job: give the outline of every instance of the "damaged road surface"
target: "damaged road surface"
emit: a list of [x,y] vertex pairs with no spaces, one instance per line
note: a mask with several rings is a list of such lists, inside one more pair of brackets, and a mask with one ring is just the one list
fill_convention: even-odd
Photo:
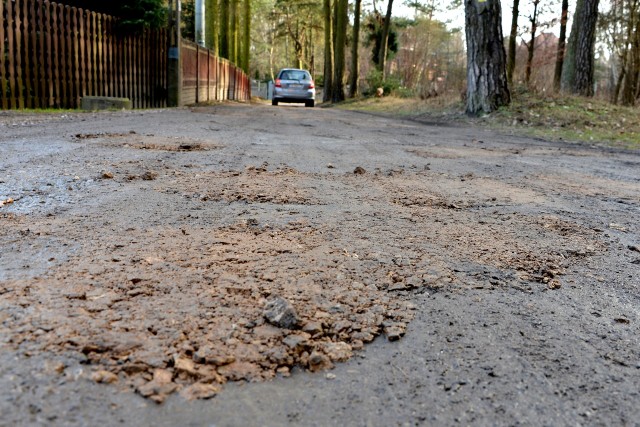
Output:
[[0,425],[213,425],[217,426],[340,425],[637,425],[640,418],[640,154],[634,152],[506,136],[479,129],[406,121],[332,109],[272,108],[261,105],[220,105],[185,109],[50,115],[3,114],[0,120]]

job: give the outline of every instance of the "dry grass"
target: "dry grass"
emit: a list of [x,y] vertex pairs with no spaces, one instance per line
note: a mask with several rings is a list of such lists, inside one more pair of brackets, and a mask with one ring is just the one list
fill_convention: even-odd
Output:
[[436,120],[457,121],[477,124],[508,133],[531,136],[554,141],[582,142],[631,149],[640,149],[640,108],[625,107],[614,105],[602,100],[562,95],[544,96],[528,93],[518,93],[513,96],[511,105],[483,117],[471,118],[464,115],[464,106],[459,97],[438,97],[426,100],[391,97],[362,99],[343,103],[340,108],[425,120]]

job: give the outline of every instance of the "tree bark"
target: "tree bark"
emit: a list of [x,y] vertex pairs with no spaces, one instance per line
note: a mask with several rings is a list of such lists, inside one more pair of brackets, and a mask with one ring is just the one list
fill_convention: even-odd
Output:
[[385,71],[386,58],[388,49],[388,43],[389,33],[391,21],[392,12],[393,0],[388,0],[388,4],[384,22],[379,53],[379,69],[382,73],[383,80],[386,78]]
[[220,21],[219,48],[220,56],[223,58],[229,59],[229,5],[231,0],[220,0]]
[[566,49],[562,72],[561,85],[562,90],[570,92],[575,78],[575,56],[576,44],[575,40],[580,27],[579,23],[577,21],[576,17],[579,11],[583,8],[584,0],[577,0],[575,11],[569,38]]
[[[626,32],[623,37],[621,28],[620,33],[615,39],[614,44],[618,51],[618,66],[620,70],[611,98],[612,104],[617,104],[626,76],[627,68],[627,64],[629,57],[629,45],[628,41],[631,40],[631,34],[633,30],[633,26],[627,25]],[[625,2],[620,2],[612,4],[613,16],[612,16],[614,20],[622,22],[625,16],[630,16],[629,22],[636,13],[636,8],[634,7],[627,9]],[[638,4],[634,0],[633,5]]]
[[324,0],[323,3],[324,27],[324,62],[323,71],[324,75],[323,78],[324,81],[323,86],[323,102],[327,102],[332,99],[333,71],[333,40],[331,4],[331,0]]
[[243,32],[242,55],[242,68],[248,75],[250,66],[250,56],[251,40],[250,36],[251,30],[251,0],[244,0],[244,19]]
[[361,0],[355,0],[354,11],[353,36],[352,38],[351,55],[350,81],[349,86],[349,97],[353,98],[357,95],[358,91],[359,65],[358,53],[360,28],[361,4]]
[[309,65],[309,70],[312,76],[316,75],[315,74],[315,53],[314,32],[314,28],[312,25],[309,29],[309,36],[306,41],[306,50],[305,48],[306,56],[306,60]]
[[621,94],[621,104],[627,106],[634,106],[636,102],[640,88],[640,21],[634,9],[632,16],[635,19],[630,19],[630,29],[628,37],[629,42],[628,58],[626,62],[626,71],[624,79],[624,85]]
[[296,66],[296,68],[303,68],[304,52],[304,38],[302,37],[302,33],[300,29],[300,21],[298,17],[295,26],[295,31],[290,29],[289,33],[293,41],[294,45],[294,51]]
[[626,68],[625,67],[621,67],[620,72],[615,84],[613,92],[611,96],[610,102],[614,105],[618,103],[618,99],[621,91],[622,85],[624,81],[626,72]]
[[563,89],[571,93],[586,96],[593,96],[594,92],[594,79],[595,59],[594,55],[596,26],[598,15],[598,4],[599,0],[578,0],[574,17],[566,56],[563,68],[562,85]]
[[229,24],[230,28],[229,33],[229,60],[235,64],[238,64],[238,4],[239,0],[230,0]]
[[568,16],[568,0],[562,0],[562,7],[560,24],[560,34],[557,48],[556,61],[554,76],[554,91],[559,92],[561,88],[561,82],[563,65],[565,56],[566,42],[566,31]]
[[465,0],[466,41],[467,47],[467,103],[466,110],[468,114],[474,115],[482,112],[489,113],[510,103],[510,95],[506,73],[506,57],[502,32],[501,4],[499,0]]
[[332,102],[339,102],[344,101],[345,97],[344,90],[344,85],[343,81],[345,65],[345,54],[346,36],[348,16],[348,0],[336,0],[336,7],[338,8],[337,15],[334,54],[334,68],[333,79]]
[[205,43],[207,47],[217,54],[218,52],[218,0],[206,0],[205,7],[205,29],[206,27],[205,36]]
[[575,17],[582,22],[581,30],[577,39],[576,54],[576,58],[575,62],[576,68],[573,92],[585,96],[593,96],[594,92],[595,55],[594,53],[596,33],[596,27],[598,15],[598,0],[585,0],[585,5],[583,15]]
[[512,12],[512,20],[509,39],[508,48],[507,72],[507,76],[509,84],[513,86],[513,76],[515,68],[516,62],[516,44],[518,24],[519,8],[519,0],[514,0]]

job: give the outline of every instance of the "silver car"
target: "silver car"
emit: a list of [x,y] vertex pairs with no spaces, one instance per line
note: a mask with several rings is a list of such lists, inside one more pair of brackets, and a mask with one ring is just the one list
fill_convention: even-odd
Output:
[[306,107],[314,107],[315,103],[315,84],[308,70],[289,68],[280,70],[275,81],[272,101],[272,105],[278,105],[279,102],[292,103],[304,103]]

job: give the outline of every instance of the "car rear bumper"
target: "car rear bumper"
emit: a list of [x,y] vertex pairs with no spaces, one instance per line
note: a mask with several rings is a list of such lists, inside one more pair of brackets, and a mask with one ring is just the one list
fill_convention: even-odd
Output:
[[315,90],[309,90],[305,93],[294,93],[296,94],[289,93],[285,90],[276,90],[273,95],[273,100],[280,102],[291,103],[303,103],[308,101],[315,100]]
[[275,101],[285,103],[306,103],[310,101],[314,101],[314,97],[304,98],[298,98],[278,97],[274,96],[273,99]]

